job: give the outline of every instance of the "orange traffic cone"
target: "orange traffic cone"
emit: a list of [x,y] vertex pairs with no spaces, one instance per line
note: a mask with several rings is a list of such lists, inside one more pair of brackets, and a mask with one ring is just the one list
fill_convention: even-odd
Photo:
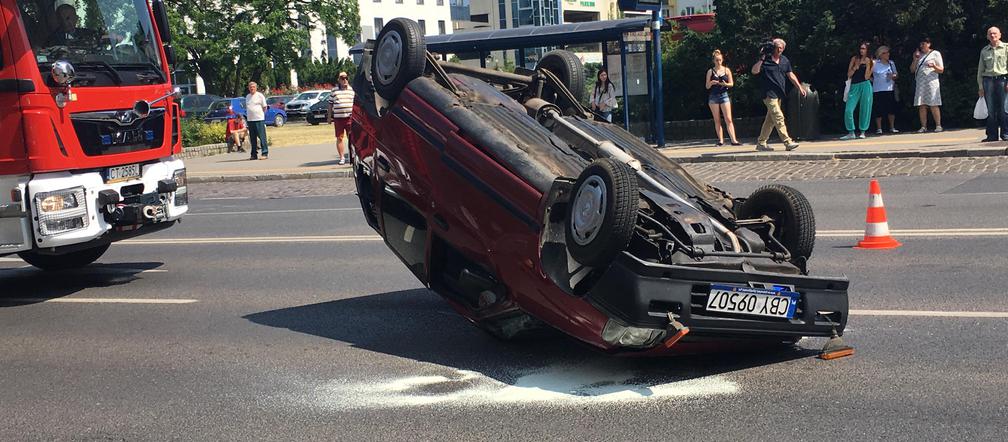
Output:
[[901,243],[895,240],[890,234],[884,204],[882,198],[880,186],[877,180],[872,179],[870,183],[869,200],[869,206],[867,210],[865,235],[856,247],[866,249],[890,249],[900,247]]

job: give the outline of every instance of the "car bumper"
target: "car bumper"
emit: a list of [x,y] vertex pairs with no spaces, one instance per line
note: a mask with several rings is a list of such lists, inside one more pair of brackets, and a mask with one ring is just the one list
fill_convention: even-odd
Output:
[[[647,329],[668,329],[670,325],[669,313],[673,314],[679,322],[689,328],[690,339],[707,337],[731,339],[778,338],[790,338],[806,336],[830,336],[834,329],[841,335],[846,324],[848,312],[847,279],[814,277],[766,272],[699,268],[658,264],[640,260],[625,252],[600,278],[587,295],[588,300],[611,318],[625,325]],[[705,307],[711,284],[728,284],[748,287],[766,284],[791,286],[801,295],[793,319],[771,318],[707,311]]]

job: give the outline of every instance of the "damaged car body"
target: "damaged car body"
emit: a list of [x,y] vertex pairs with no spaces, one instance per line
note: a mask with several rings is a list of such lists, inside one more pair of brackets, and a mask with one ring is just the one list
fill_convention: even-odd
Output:
[[815,225],[811,207],[801,192],[783,185],[763,186],[747,198],[738,198],[700,181],[652,147],[617,126],[595,118],[580,103],[585,78],[579,59],[567,51],[553,51],[545,55],[535,69],[506,73],[437,60],[426,51],[419,25],[404,18],[388,22],[375,40],[367,41],[353,86],[357,93],[351,131],[353,168],[364,217],[421,282],[445,298],[461,315],[497,337],[508,338],[549,326],[600,349],[621,354],[694,352],[734,344],[789,344],[805,336],[826,337],[842,335],[848,317],[847,278],[809,276],[806,266],[814,245]]

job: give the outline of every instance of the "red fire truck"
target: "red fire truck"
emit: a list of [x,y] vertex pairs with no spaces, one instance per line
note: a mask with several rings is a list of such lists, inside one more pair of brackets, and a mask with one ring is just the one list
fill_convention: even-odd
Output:
[[16,254],[29,263],[46,271],[84,266],[98,259],[114,241],[171,227],[188,209],[186,172],[182,159],[178,98],[181,92],[171,86],[169,65],[174,59],[164,3],[155,0],[81,0],[0,0],[0,256]]

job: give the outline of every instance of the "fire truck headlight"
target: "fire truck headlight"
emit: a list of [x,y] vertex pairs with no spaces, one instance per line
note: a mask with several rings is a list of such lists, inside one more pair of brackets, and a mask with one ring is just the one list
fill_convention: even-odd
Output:
[[83,187],[72,188],[48,192],[41,192],[35,195],[35,204],[37,208],[40,233],[44,235],[52,235],[78,229],[87,228],[89,221],[87,210],[87,204],[84,198],[85,193]]
[[177,187],[174,198],[173,206],[182,206],[188,204],[186,168],[175,170],[173,177],[176,183]]

